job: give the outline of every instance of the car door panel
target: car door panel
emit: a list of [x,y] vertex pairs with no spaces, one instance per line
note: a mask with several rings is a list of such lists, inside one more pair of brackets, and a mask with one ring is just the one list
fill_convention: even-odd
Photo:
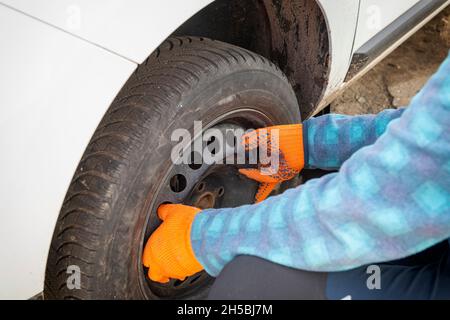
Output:
[[395,1],[389,0],[360,0],[360,7],[357,31],[355,39],[354,48],[355,52],[359,48],[396,19],[408,10],[421,1],[422,0],[399,0]]

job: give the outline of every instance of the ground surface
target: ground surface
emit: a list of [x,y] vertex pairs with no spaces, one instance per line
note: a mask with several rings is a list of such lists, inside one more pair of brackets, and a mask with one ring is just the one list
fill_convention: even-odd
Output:
[[363,77],[346,89],[342,95],[331,104],[332,113],[352,114],[375,113],[387,108],[406,106],[410,100],[420,89],[437,69],[449,52],[450,46],[450,6],[431,21]]

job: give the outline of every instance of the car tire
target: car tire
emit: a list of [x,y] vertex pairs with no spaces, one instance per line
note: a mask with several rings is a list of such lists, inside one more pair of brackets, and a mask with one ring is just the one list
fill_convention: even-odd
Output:
[[192,131],[194,121],[201,120],[206,124],[211,124],[215,121],[228,115],[235,121],[242,118],[245,127],[293,123],[300,122],[300,112],[296,97],[287,79],[277,66],[259,55],[229,44],[202,38],[184,37],[168,39],[135,71],[114,100],[95,132],[77,168],[65,198],[55,228],[47,263],[44,294],[44,299],[116,299],[203,298],[207,293],[207,288],[198,292],[186,290],[180,295],[158,294],[146,283],[145,274],[141,259],[143,246],[149,234],[145,231],[146,220],[155,219],[155,210],[148,209],[158,193],[158,187],[171,165],[170,156],[174,143],[170,140],[172,131],[181,127]]

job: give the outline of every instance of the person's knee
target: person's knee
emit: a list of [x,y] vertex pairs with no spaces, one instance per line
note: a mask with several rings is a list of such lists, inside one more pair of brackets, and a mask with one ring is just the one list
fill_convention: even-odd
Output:
[[226,266],[216,280],[209,294],[209,299],[215,300],[218,299],[257,299],[261,300],[268,299],[325,299],[326,274],[322,273],[315,273],[298,270],[279,265],[260,258],[249,256],[239,256]]

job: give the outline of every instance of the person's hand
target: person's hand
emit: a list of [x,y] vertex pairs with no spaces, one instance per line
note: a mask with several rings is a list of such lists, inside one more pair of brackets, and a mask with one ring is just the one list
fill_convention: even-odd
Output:
[[260,186],[255,198],[256,203],[260,202],[266,199],[279,183],[289,180],[297,176],[304,167],[304,154],[303,143],[302,124],[295,125],[286,125],[270,127],[256,130],[244,135],[242,142],[246,151],[252,151],[259,147],[267,148],[271,153],[270,158],[278,156],[278,168],[274,168],[272,163],[266,165],[259,164],[257,169],[241,169],[239,172],[251,179],[260,182]]
[[190,234],[192,224],[195,217],[201,210],[197,208],[183,205],[172,204],[161,205],[158,209],[158,215],[163,222],[151,236],[146,244],[143,255],[143,263],[149,270],[148,274],[150,279],[156,282],[167,283],[170,278],[183,281],[187,277],[195,274],[203,270],[202,266],[197,260],[195,256],[191,245]]

